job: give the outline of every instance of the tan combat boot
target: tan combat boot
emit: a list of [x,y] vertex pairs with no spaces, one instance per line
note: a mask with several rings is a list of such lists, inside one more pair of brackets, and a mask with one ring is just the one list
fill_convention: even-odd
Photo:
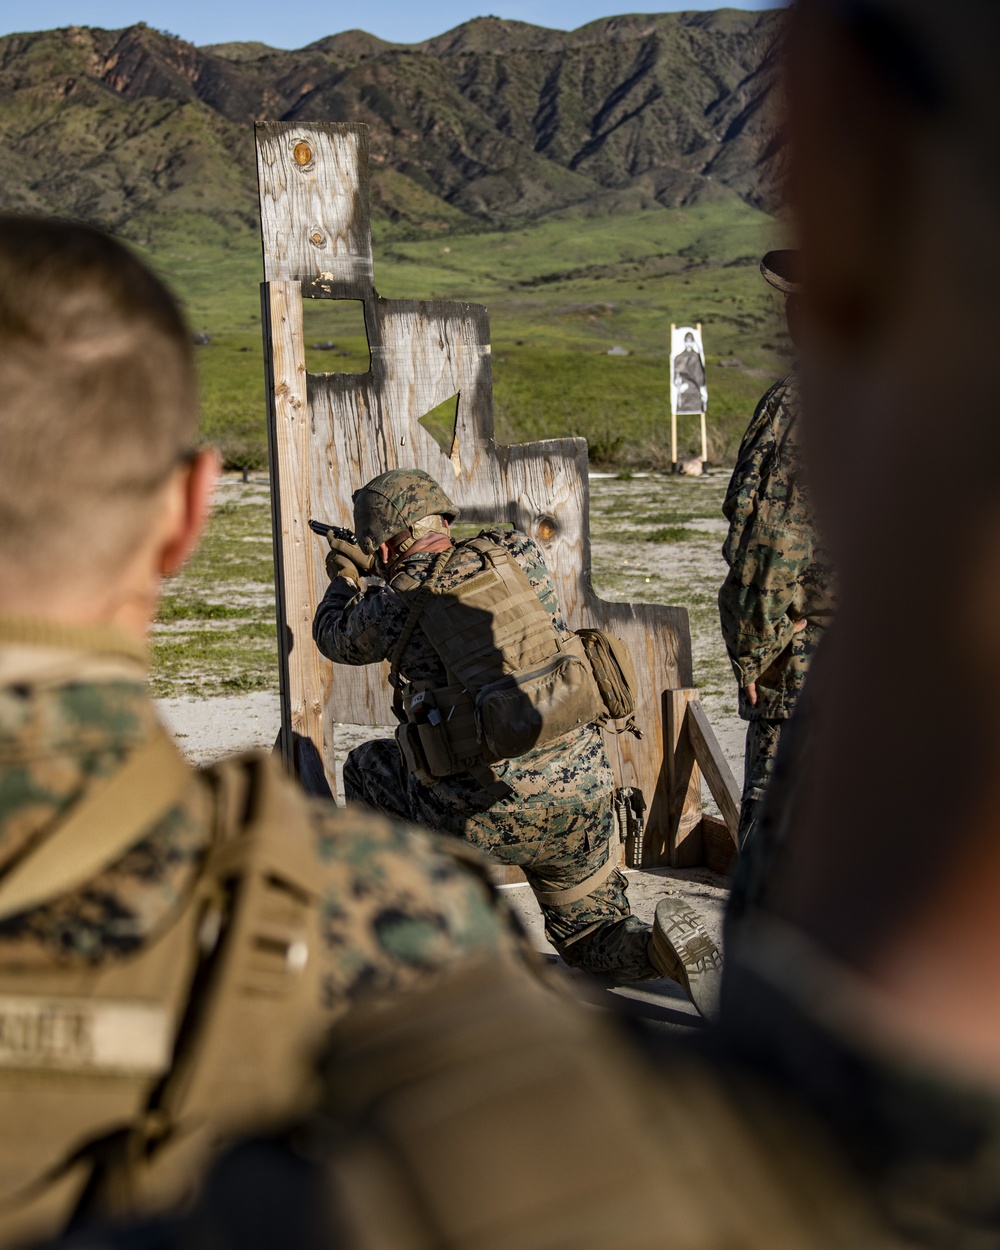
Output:
[[664,898],[657,904],[648,955],[652,964],[666,976],[681,984],[699,1013],[708,1020],[717,1016],[722,967],[722,954],[706,930],[697,912],[681,898],[670,896]]

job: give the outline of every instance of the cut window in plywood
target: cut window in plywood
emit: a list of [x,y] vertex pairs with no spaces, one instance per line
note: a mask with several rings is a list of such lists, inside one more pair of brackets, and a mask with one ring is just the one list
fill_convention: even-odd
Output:
[[456,393],[420,417],[417,422],[431,435],[446,457],[456,461],[458,454],[456,434],[460,394]]
[[312,373],[367,373],[370,369],[371,359],[362,301],[354,300],[303,299],[303,320],[306,369]]

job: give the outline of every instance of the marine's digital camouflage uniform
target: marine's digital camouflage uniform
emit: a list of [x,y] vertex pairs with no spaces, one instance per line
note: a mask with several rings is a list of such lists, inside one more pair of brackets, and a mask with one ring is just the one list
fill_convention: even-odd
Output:
[[[451,843],[358,808],[340,812],[331,802],[311,799],[266,756],[250,755],[215,764],[199,775],[174,756],[146,691],[138,645],[105,629],[0,621],[0,636],[56,633],[77,638],[77,650],[33,643],[0,645],[0,870],[7,893],[0,929],[0,1097],[7,1130],[0,1138],[0,1242],[16,1245],[54,1234],[69,1221],[139,1215],[192,1196],[227,1139],[304,1113],[315,1090],[315,1067],[328,1028],[356,1007],[407,996],[458,974],[504,964],[517,978],[520,941],[486,881],[456,859]],[[10,910],[25,868],[42,861],[49,843],[58,845],[67,873],[50,864],[36,900]],[[165,747],[176,779],[160,803],[162,775],[141,771]],[[143,1047],[149,1037],[158,1041],[155,1062]],[[108,1025],[109,1011],[127,1021]]]
[[[598,728],[589,724],[537,750],[495,766],[495,771],[513,793],[499,799],[468,773],[455,774],[427,787],[408,774],[396,740],[374,740],[351,751],[344,768],[346,794],[373,807],[464,838],[502,861],[522,868],[534,889],[555,892],[583,881],[606,862],[614,829],[613,779]],[[544,906],[547,937],[569,963],[626,981],[658,976],[647,956],[650,927],[629,914],[624,875],[617,871],[589,895],[573,904]],[[334,661],[354,665],[377,663],[390,657],[409,615],[409,601],[389,585],[361,589],[346,578],[333,579],[316,613],[313,634],[322,653]],[[567,629],[554,587],[536,543],[522,533],[493,529],[484,533],[516,558],[560,634]],[[401,670],[404,679],[446,685],[445,667],[419,626],[402,655]],[[481,558],[472,550],[460,549],[439,580],[438,593],[458,585],[482,568]],[[402,572],[423,583],[437,557],[429,552],[408,553],[393,567],[393,579]]]
[[[301,814],[315,841],[316,873],[325,879],[322,999],[332,1018],[344,1012],[354,996],[415,986],[437,971],[466,960],[486,957],[510,945],[503,922],[492,906],[487,888],[426,835],[356,809],[348,812],[302,796]],[[0,683],[0,870],[82,800],[97,781],[110,775],[157,732],[157,716],[138,663],[134,679],[67,681],[53,687]],[[0,922],[0,964],[92,963],[133,952],[161,932],[195,885],[211,833],[183,799],[139,842],[81,889]]]
[[[790,717],[811,661],[835,605],[830,559],[820,546],[809,496],[801,477],[797,419],[800,403],[797,377],[794,372],[765,393],[744,436],[722,510],[731,526],[722,551],[730,570],[719,593],[720,621],[739,689],[739,715],[749,722],[746,741],[744,784],[738,843],[742,849],[753,832],[755,812],[765,791],[783,722]],[[751,706],[745,687],[756,682],[757,704]],[[793,634],[793,624],[804,617],[810,624]]]

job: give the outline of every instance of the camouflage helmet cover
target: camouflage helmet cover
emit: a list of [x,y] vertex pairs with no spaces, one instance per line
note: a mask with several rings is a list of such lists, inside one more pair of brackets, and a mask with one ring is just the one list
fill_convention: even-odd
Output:
[[427,516],[442,515],[452,522],[458,518],[459,510],[435,480],[422,469],[393,469],[378,476],[354,493],[354,528],[359,544],[366,553],[373,554],[380,545]]

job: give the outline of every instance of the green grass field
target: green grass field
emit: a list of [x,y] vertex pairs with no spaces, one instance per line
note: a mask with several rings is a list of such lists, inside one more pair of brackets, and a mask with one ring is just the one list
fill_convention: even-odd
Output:
[[[595,464],[662,467],[669,459],[669,324],[702,323],[708,365],[710,458],[718,463],[731,460],[758,396],[787,368],[788,342],[783,329],[779,297],[759,278],[756,261],[780,237],[777,222],[734,197],[693,209],[647,211],[611,217],[556,216],[509,232],[440,234],[424,239],[404,238],[384,224],[375,227],[375,268],[378,291],[389,298],[447,298],[486,303],[491,316],[497,435],[504,443],[549,436],[584,435]],[[199,348],[204,437],[219,446],[229,467],[263,467],[266,462],[259,286],[261,271],[259,243],[251,232],[234,236],[180,220],[144,253],[183,299],[193,328],[210,334],[211,345]],[[314,371],[366,369],[369,356],[358,305],[329,301],[306,302],[306,343],[332,341],[333,350],[307,352],[307,366]],[[696,450],[696,420],[681,422],[681,450]],[[607,356],[615,344],[630,351],[628,356]]]

